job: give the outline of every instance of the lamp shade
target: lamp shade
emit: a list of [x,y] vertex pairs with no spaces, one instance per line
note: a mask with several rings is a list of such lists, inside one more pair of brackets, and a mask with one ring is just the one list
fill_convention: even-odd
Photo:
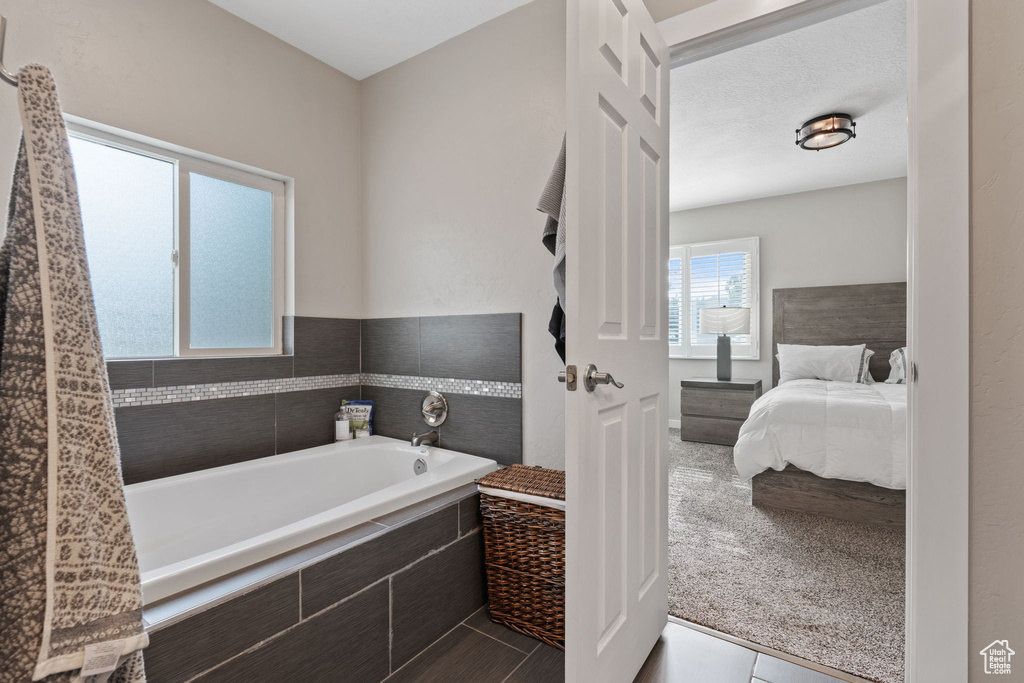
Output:
[[699,330],[701,334],[748,334],[750,330],[750,309],[743,307],[719,307],[715,308],[704,308],[699,311]]

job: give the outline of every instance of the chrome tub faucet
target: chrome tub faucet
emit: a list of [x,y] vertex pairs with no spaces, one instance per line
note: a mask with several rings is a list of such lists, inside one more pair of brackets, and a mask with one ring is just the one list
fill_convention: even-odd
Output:
[[412,447],[418,447],[422,446],[426,447],[430,446],[439,447],[440,439],[439,434],[435,431],[431,431],[424,434],[416,435],[413,436],[410,443]]

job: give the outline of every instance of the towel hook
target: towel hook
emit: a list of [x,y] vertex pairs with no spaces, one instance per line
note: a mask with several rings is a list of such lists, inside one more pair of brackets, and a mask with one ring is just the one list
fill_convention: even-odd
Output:
[[7,17],[0,15],[0,78],[12,85],[18,87],[18,76],[10,72],[3,64],[3,50],[5,41]]

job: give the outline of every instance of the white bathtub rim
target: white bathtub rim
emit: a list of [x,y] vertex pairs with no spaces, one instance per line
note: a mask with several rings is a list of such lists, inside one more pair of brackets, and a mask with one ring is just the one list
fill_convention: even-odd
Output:
[[[473,497],[476,492],[475,484],[465,484],[433,497],[437,503],[391,525],[374,520],[355,527],[370,526],[376,527],[336,545],[307,556],[306,547],[301,547],[255,564],[241,571],[220,577],[210,582],[144,605],[143,616],[147,631],[153,632],[167,627],[296,573],[416,521]],[[468,530],[461,530],[454,543],[483,530],[479,527]],[[428,499],[416,505],[434,500]]]
[[[193,476],[205,478],[229,473],[229,469],[256,469],[281,463],[283,459],[296,460],[323,456],[326,451],[344,450],[361,446],[395,446],[411,455],[418,454],[428,460],[442,460],[439,464],[425,473],[386,488],[393,494],[387,499],[366,507],[359,505],[378,491],[247,539],[141,573],[145,605],[156,603],[198,586],[297,549],[322,539],[458,488],[498,468],[497,461],[439,448],[413,448],[401,441],[379,436],[327,445],[186,474],[134,485],[141,492],[173,483],[168,481]],[[442,479],[436,470],[452,463],[453,456],[474,458],[460,465],[459,472]],[[341,513],[346,508],[352,512]]]
[[[275,466],[284,461],[298,461],[315,458],[329,452],[343,453],[348,449],[359,449],[371,446],[396,446],[395,450],[412,453],[417,451],[423,453],[423,448],[414,448],[406,442],[378,435],[360,439],[354,439],[283,453],[270,455],[243,461],[131,484],[126,486],[127,490],[142,492],[168,487],[186,479],[203,479],[216,478],[240,469],[257,470]],[[471,455],[439,447],[438,451],[462,455]]]
[[[373,520],[412,504],[398,498],[381,502],[371,507],[359,508],[360,498],[265,533],[253,538],[233,543],[225,549],[218,549],[142,573],[142,579],[146,603],[161,600],[192,587],[181,585],[191,581],[187,578],[215,565],[221,568],[220,575],[235,572],[259,561],[253,557],[269,551],[273,556],[299,548],[331,535]],[[448,482],[436,480],[425,486],[410,487],[411,480],[395,484],[395,493],[426,492],[425,499],[446,492],[437,490],[439,485],[447,488]],[[353,512],[344,517],[337,513],[345,508],[352,508]]]

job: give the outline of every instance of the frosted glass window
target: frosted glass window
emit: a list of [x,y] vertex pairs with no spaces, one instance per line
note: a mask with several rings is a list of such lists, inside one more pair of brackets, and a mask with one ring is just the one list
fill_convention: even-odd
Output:
[[280,325],[285,283],[281,246],[284,242],[285,182],[179,152],[71,124],[69,137],[77,175],[87,251],[101,339],[106,358],[148,358],[209,355],[242,356],[281,352]]
[[107,358],[172,356],[174,352],[174,265],[172,259],[174,244],[174,163],[75,137],[70,141],[77,179],[91,279],[103,351]]
[[274,220],[273,193],[196,173],[190,173],[190,344],[192,349],[260,348],[273,346],[274,314],[273,306],[274,294],[273,264]]

